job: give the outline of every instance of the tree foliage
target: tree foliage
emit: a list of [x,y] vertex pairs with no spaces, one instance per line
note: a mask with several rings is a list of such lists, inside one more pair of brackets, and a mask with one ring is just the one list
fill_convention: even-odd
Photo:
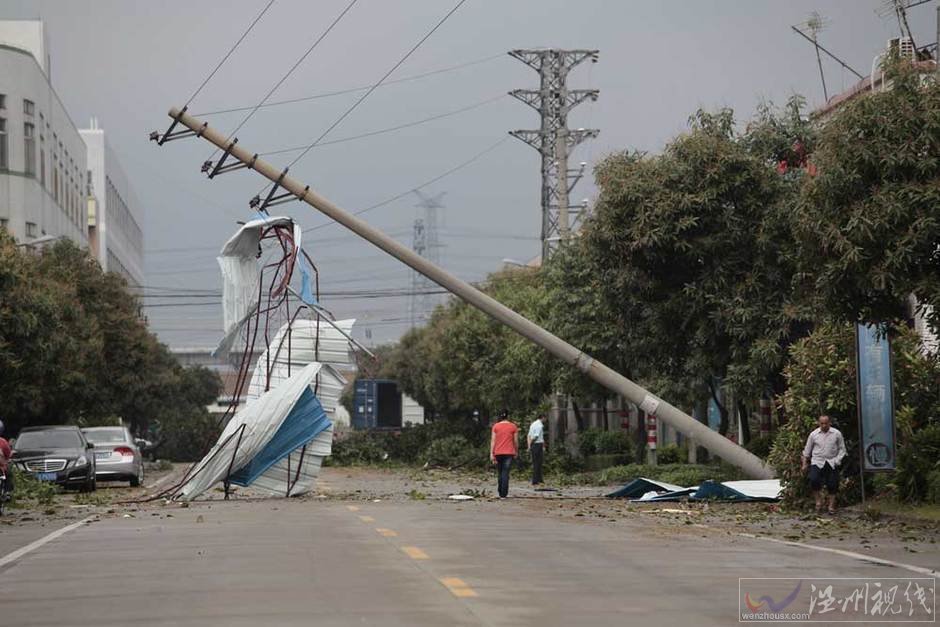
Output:
[[0,417],[14,435],[23,426],[41,424],[93,424],[119,417],[137,433],[144,436],[159,425],[174,425],[172,430],[184,432],[188,421],[207,419],[205,407],[216,399],[221,384],[217,375],[203,368],[185,370],[148,330],[138,313],[139,304],[118,274],[102,272],[96,261],[70,241],[61,241],[37,254],[18,247],[5,230],[0,229],[0,373]]
[[934,78],[925,80],[908,65],[899,64],[889,67],[892,88],[854,99],[823,124],[814,158],[820,173],[803,187],[795,215],[795,231],[803,273],[812,278],[811,291],[820,301],[820,307],[846,320],[891,320],[905,317],[909,295],[914,295],[922,303],[934,306],[930,321],[934,329],[940,330],[940,86]]

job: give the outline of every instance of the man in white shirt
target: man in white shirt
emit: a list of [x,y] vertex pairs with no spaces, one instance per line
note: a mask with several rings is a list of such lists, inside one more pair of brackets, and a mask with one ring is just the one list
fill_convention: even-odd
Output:
[[531,455],[532,465],[532,485],[538,485],[543,483],[542,471],[542,467],[544,459],[544,431],[543,416],[539,415],[530,425],[527,437],[528,447]]
[[815,499],[817,513],[821,513],[823,507],[822,488],[825,484],[828,495],[828,514],[835,514],[835,503],[839,482],[838,468],[846,454],[844,439],[840,431],[831,426],[830,418],[826,415],[821,415],[818,420],[818,428],[809,434],[802,455],[802,471],[809,474],[809,480]]

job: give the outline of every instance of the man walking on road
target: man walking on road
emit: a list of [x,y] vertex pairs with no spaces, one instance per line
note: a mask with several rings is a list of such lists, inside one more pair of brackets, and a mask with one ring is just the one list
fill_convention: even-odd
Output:
[[544,457],[544,431],[543,416],[539,415],[530,425],[527,437],[527,444],[530,452],[532,463],[532,485],[539,485],[543,483],[542,468]]
[[517,454],[518,438],[518,427],[508,419],[508,411],[502,410],[499,414],[499,421],[493,425],[492,429],[490,447],[490,462],[497,465],[498,477],[498,493],[500,498],[506,498],[508,494],[510,469],[513,461]]
[[809,474],[809,482],[815,498],[816,513],[822,513],[823,506],[822,487],[826,487],[828,495],[828,514],[835,514],[835,504],[839,481],[838,467],[846,455],[846,449],[843,437],[840,431],[831,426],[830,418],[826,415],[821,415],[818,420],[818,427],[808,435],[806,444],[802,454],[802,471]]

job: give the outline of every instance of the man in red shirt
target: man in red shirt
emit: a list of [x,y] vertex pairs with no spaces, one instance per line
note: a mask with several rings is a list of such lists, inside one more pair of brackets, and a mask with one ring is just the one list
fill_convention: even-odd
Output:
[[518,427],[509,419],[508,411],[502,410],[499,414],[500,420],[493,425],[490,446],[490,461],[498,466],[498,493],[500,498],[506,498],[508,494],[510,469],[518,450]]

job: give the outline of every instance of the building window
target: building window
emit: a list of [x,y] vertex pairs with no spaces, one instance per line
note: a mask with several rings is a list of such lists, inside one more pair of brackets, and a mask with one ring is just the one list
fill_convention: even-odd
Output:
[[0,228],[4,229],[8,229],[8,222],[9,222],[7,218],[0,218]]
[[37,238],[37,225],[32,222],[25,222],[26,230],[26,236],[30,238]]
[[29,116],[33,116],[35,112],[35,105],[33,101],[24,98],[23,104],[25,105],[23,110],[25,115]]
[[0,109],[5,109],[6,107],[6,95],[4,94],[0,94]]
[[7,134],[6,121],[4,118],[0,118],[0,169],[8,169],[8,138]]
[[24,171],[26,175],[35,177],[36,173],[36,149],[35,128],[34,124],[28,122],[24,124],[24,156],[25,160],[24,167]]

